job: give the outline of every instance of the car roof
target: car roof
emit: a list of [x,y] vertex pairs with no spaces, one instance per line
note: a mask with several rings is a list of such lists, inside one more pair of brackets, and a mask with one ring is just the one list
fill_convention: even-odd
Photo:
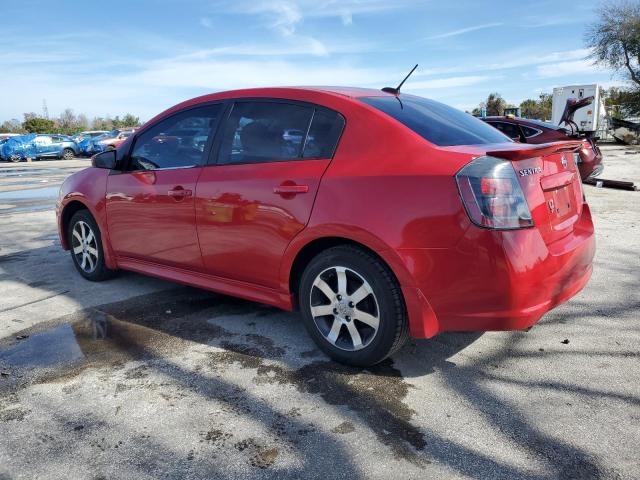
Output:
[[329,86],[286,86],[284,87],[265,87],[222,91],[210,94],[207,94],[192,100],[204,101],[208,100],[251,97],[271,97],[294,95],[301,92],[322,93],[351,98],[356,98],[376,96],[389,96],[393,95],[377,89],[353,87]]
[[394,95],[381,90],[369,88],[332,86],[302,86],[300,87],[291,87],[297,89],[322,92],[337,94],[351,98],[356,98],[376,96],[390,96]]
[[287,87],[267,87],[221,91],[204,95],[190,99],[173,106],[157,115],[146,122],[142,129],[162,118],[184,108],[198,105],[203,103],[253,97],[260,98],[276,98],[307,101],[313,101],[310,96],[324,96],[343,99],[348,102],[363,97],[382,97],[395,95],[375,89],[354,87],[328,86],[291,86]]

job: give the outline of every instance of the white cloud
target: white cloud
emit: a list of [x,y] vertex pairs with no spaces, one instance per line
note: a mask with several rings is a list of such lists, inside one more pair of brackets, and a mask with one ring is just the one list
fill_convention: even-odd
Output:
[[199,21],[200,25],[206,28],[212,28],[212,24],[211,20],[207,17],[201,17]]
[[489,76],[460,76],[456,77],[451,77],[420,81],[408,81],[405,90],[417,90],[455,88],[474,85],[496,78]]
[[350,54],[374,51],[379,51],[377,44],[341,42],[329,43],[322,42],[312,37],[300,36],[296,35],[293,39],[289,37],[276,42],[259,44],[254,43],[226,45],[213,48],[196,50],[189,53],[180,55],[168,60],[202,59],[215,57],[232,56],[263,57],[275,57],[312,56],[323,57],[335,54]]
[[536,72],[539,77],[544,78],[560,77],[564,76],[580,74],[592,74],[602,72],[589,60],[576,60],[574,61],[566,61],[541,65],[536,67]]
[[408,8],[412,6],[418,6],[422,3],[414,0],[398,0],[392,1],[382,0],[263,0],[230,0],[216,4],[216,11],[220,12],[247,15],[263,15],[268,19],[267,25],[278,30],[284,35],[290,35],[294,33],[298,25],[306,18],[339,18],[344,26],[352,24],[354,15],[364,15]]
[[496,22],[494,23],[490,23],[478,25],[451,31],[429,37],[429,39],[439,39],[452,37],[479,30],[501,26],[504,24],[500,22]]
[[535,66],[550,63],[564,62],[574,60],[583,60],[592,52],[588,49],[576,49],[572,50],[551,52],[547,53],[524,51],[520,49],[505,52],[498,58],[493,54],[490,61],[486,61],[486,58],[477,58],[472,62],[458,61],[458,65],[454,67],[442,67],[424,68],[417,71],[415,76],[426,76],[448,74],[493,71]]

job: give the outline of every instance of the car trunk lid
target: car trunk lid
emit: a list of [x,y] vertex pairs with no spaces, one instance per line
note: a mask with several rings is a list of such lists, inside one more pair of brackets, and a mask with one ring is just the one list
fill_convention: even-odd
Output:
[[576,140],[534,145],[530,144],[508,143],[500,144],[444,147],[445,150],[468,154],[475,158],[482,156],[489,156],[511,162],[530,210],[535,227],[540,231],[546,243],[550,244],[572,233],[575,223],[579,220],[583,206],[583,195],[580,176],[575,162],[573,153],[582,147],[582,141]]
[[536,145],[518,146],[507,145],[512,148],[501,148],[487,151],[486,155],[511,161],[530,208],[534,222],[548,244],[562,238],[571,233],[582,212],[583,196],[580,175],[574,160],[574,152],[582,147],[581,141],[570,141]]

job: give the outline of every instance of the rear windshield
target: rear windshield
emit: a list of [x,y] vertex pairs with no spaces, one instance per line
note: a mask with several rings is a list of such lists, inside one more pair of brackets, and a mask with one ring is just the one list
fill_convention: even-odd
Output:
[[494,128],[469,114],[435,101],[420,97],[407,95],[401,95],[397,97],[392,96],[378,97],[364,97],[359,99],[381,111],[397,120],[431,143],[441,146],[470,145],[513,142],[513,141]]
[[550,129],[558,131],[567,131],[566,129],[557,125],[547,122],[542,121],[535,119],[525,118],[521,119],[527,122]]

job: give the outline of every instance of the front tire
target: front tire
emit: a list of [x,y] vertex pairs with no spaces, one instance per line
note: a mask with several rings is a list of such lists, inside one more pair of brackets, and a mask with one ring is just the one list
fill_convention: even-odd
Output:
[[69,148],[65,148],[63,151],[63,153],[62,158],[65,160],[71,160],[75,158],[75,154],[73,150]]
[[115,272],[107,268],[104,259],[104,252],[102,244],[100,231],[95,220],[88,210],[80,210],[72,216],[68,226],[67,237],[69,244],[71,256],[74,264],[79,273],[88,280],[93,281],[102,281],[112,277]]
[[408,319],[402,294],[397,281],[388,267],[376,256],[358,247],[346,245],[327,249],[312,259],[302,275],[299,291],[299,304],[305,325],[309,333],[319,347],[334,360],[354,366],[370,366],[380,362],[402,347],[408,338]]
[[20,155],[14,154],[13,154],[9,156],[9,161],[14,162],[12,163],[17,163],[21,161],[21,159]]

